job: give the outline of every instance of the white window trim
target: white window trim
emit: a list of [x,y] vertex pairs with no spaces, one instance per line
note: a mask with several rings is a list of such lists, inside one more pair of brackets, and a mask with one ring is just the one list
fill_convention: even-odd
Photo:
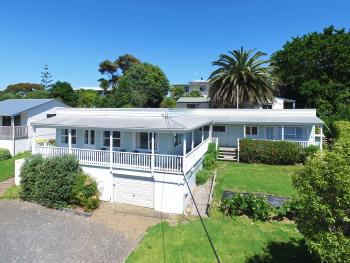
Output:
[[[114,150],[118,150],[122,149],[122,132],[118,130],[101,130],[101,148],[111,149],[110,148],[110,144],[107,146],[104,145],[104,132],[107,131],[114,133],[112,132],[120,132],[120,136],[119,138],[120,142],[120,146],[119,147],[115,147],[113,146],[112,149]],[[112,144],[113,145],[113,141]],[[109,137],[108,138],[109,140]]]
[[[134,135],[134,150],[141,152],[148,153],[152,151],[152,149],[151,148],[147,149],[138,148],[137,135],[137,133],[148,133],[148,142],[150,141],[152,132],[135,132]],[[154,152],[157,153],[159,152],[159,133],[154,133],[156,138],[154,140]],[[148,144],[149,146],[149,143]]]
[[[83,130],[83,145],[86,146],[95,146],[96,144],[96,131],[94,130],[85,130],[87,129]],[[91,144],[91,131],[94,131],[94,144]],[[85,140],[85,131],[88,131],[88,142],[86,145]]]
[[[61,128],[59,140],[61,145],[68,146],[69,144],[69,128]],[[66,143],[62,142],[62,130],[68,130],[68,136],[67,134],[68,142]],[[76,145],[75,146],[78,144],[78,130],[76,129],[70,129],[72,130],[76,130],[76,136],[75,134],[76,139],[76,143],[74,144],[73,141],[71,145]],[[73,137],[72,135],[71,137]]]
[[247,125],[246,124],[245,129],[249,127],[250,129],[250,133],[252,133],[252,127],[256,127],[257,129],[257,134],[255,135],[251,134],[247,134],[245,130],[246,136],[246,137],[250,138],[251,137],[258,137],[259,135],[259,127],[254,125]]

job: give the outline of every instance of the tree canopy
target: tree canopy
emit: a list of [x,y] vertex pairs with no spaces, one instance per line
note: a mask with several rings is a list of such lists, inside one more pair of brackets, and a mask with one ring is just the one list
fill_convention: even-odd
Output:
[[167,94],[169,90],[169,82],[166,76],[160,68],[151,64],[145,63],[140,63],[142,64],[137,64],[132,67],[119,79],[118,84],[118,89],[116,92],[116,98],[123,102],[123,105],[130,104],[136,107],[159,107],[164,98]]
[[349,109],[350,96],[350,32],[343,29],[338,30],[331,26],[324,29],[323,32],[313,32],[300,37],[293,38],[284,45],[282,50],[278,51],[272,55],[273,64],[276,68],[276,73],[279,77],[281,81],[280,91],[282,96],[290,98],[297,99],[297,107],[316,107],[321,118],[327,121],[330,115],[341,115],[334,118],[339,119],[345,117],[350,120],[350,107]]
[[58,81],[52,85],[49,91],[51,97],[56,98],[60,100],[66,104],[70,106],[76,106],[78,97],[76,93],[74,91],[70,83],[66,82]]
[[240,49],[227,52],[230,54],[221,54],[218,60],[213,62],[213,65],[218,67],[216,70],[212,72],[209,78],[210,87],[209,92],[209,96],[211,100],[211,104],[217,107],[238,107],[244,102],[248,103],[250,106],[271,103],[276,92],[277,79],[273,75],[273,68],[268,65],[269,61],[260,59],[261,56],[265,56],[266,54],[260,51],[253,53],[253,50],[245,51],[242,46]]
[[14,84],[8,85],[6,89],[5,88],[5,92],[17,93],[23,95],[24,95],[35,90],[44,90],[44,88],[41,84],[31,83],[16,83],[18,84]]
[[125,54],[123,55],[118,57],[118,58],[115,62],[116,66],[117,64],[120,69],[121,69],[123,74],[134,65],[142,63],[137,59],[137,58],[130,54]]

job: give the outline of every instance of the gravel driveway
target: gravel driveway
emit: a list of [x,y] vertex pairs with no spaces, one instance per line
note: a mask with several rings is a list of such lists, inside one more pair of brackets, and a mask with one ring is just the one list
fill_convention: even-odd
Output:
[[0,262],[111,262],[123,262],[132,249],[135,247],[135,239],[128,239],[123,231],[118,231],[117,227],[112,228],[95,220],[44,208],[40,206],[24,202],[0,200]]

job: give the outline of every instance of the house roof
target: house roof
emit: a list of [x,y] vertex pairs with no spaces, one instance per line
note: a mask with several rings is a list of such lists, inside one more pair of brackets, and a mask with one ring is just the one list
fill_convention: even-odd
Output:
[[31,109],[47,103],[52,101],[55,99],[6,99],[8,100],[0,101],[0,116],[14,116]]
[[180,103],[207,103],[211,100],[209,98],[203,97],[183,97],[179,98],[177,102]]
[[190,115],[170,116],[130,116],[105,116],[107,115],[86,116],[82,115],[78,116],[67,116],[61,115],[33,123],[32,124],[33,126],[42,127],[62,127],[85,128],[97,128],[108,129],[149,131],[151,130],[171,132],[178,131],[186,131],[201,127],[202,126],[211,123],[211,120],[203,117]]

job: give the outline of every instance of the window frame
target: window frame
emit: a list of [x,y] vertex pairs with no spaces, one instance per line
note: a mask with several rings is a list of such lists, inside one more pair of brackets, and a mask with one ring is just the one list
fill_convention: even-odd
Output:
[[[144,151],[148,152],[152,151],[152,132],[135,132],[135,149],[139,151]],[[147,145],[147,149],[145,148],[140,148],[139,145],[140,147],[138,140],[141,137],[138,135],[143,133],[147,133],[147,141],[148,139]],[[154,133],[154,150],[155,152],[158,151],[159,145],[159,135],[158,133]]]
[[[121,148],[121,144],[122,140],[121,132],[117,130],[111,130],[113,131],[107,130],[102,130],[102,134],[101,139],[102,137],[101,147],[109,149],[110,147],[110,132],[112,132],[112,149],[119,149]],[[106,139],[108,141],[108,145],[104,143]],[[119,138],[118,136],[114,136],[115,134],[118,135],[119,133]],[[108,133],[107,137],[106,135],[105,137],[105,133]],[[117,143],[115,145],[115,142],[119,142]],[[119,147],[118,145],[119,143]]]
[[[213,128],[213,132],[225,133],[226,131],[226,126],[224,125],[214,125]],[[222,128],[224,129],[221,129]]]
[[[71,145],[77,145],[77,129],[73,129],[63,128],[64,129],[59,129],[61,130],[60,135],[60,144],[63,145],[69,145],[69,130],[71,130]],[[62,138],[65,137],[67,138],[67,142],[63,141]],[[67,134],[62,134],[62,131],[67,131]],[[73,130],[74,132],[76,134],[73,134]],[[74,142],[75,139],[75,144]]]
[[[83,145],[90,146],[94,146],[96,142],[96,134],[95,130],[84,130],[83,133]],[[88,136],[87,139],[87,144],[86,141],[86,131]],[[93,137],[93,141],[92,139]]]
[[[245,127],[245,134],[247,138],[247,136],[252,137],[257,137],[259,134],[259,130],[258,126],[250,125],[246,126]],[[253,128],[256,128],[256,134],[253,134]],[[249,129],[249,133],[248,134],[247,129]]]

